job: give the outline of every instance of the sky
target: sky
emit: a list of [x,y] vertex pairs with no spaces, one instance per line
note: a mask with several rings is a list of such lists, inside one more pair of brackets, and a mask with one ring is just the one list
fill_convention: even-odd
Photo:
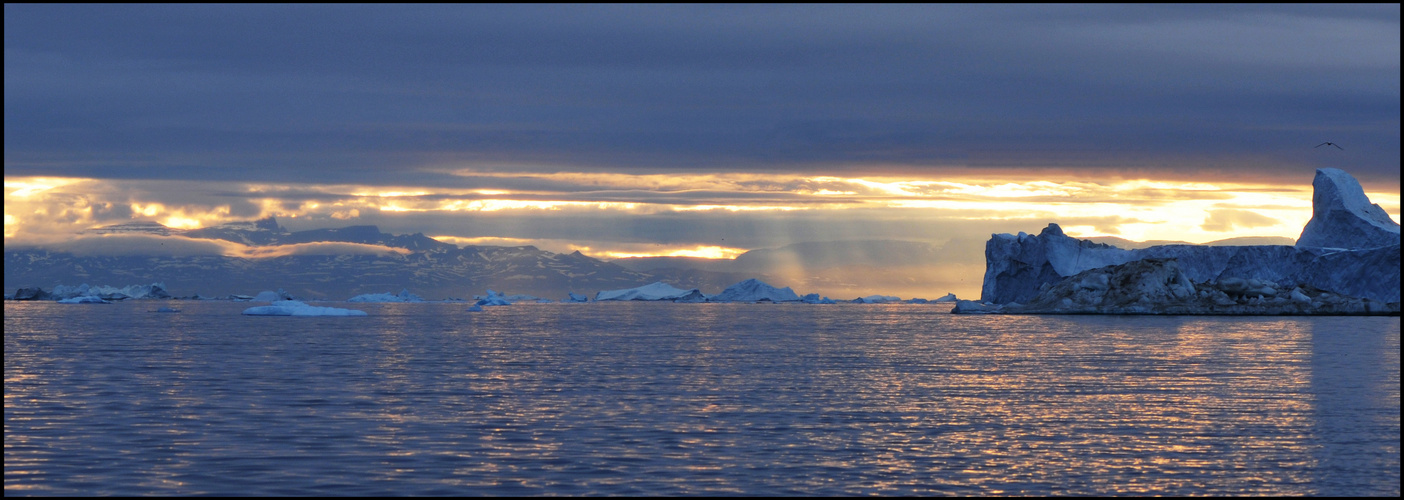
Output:
[[1400,220],[1400,6],[1380,5],[112,5],[5,4],[5,246],[74,244],[86,229],[142,219],[188,229],[273,216],[291,230],[373,224],[390,233],[422,233],[456,244],[530,245],[602,257],[679,255],[720,258],[796,242],[880,239],[939,242],[1039,229],[1056,221],[1071,235],[1202,242],[1242,236],[1297,237],[1310,215],[1314,169],[1336,166],[1359,178],[1372,200]]

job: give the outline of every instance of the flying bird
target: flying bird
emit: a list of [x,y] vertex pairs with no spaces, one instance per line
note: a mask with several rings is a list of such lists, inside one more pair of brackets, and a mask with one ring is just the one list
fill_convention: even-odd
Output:
[[1344,150],[1340,146],[1332,142],[1325,142],[1316,146],[1315,147],[1315,148],[1319,148],[1319,147],[1328,145],[1333,146],[1339,149]]

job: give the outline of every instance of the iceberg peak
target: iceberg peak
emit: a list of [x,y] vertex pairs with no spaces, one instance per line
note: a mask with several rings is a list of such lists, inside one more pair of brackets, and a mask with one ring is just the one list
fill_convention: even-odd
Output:
[[1360,249],[1400,244],[1400,228],[1378,204],[1371,203],[1360,184],[1354,177],[1340,169],[1324,168],[1317,169],[1313,184],[1313,215],[1296,242],[1296,246]]

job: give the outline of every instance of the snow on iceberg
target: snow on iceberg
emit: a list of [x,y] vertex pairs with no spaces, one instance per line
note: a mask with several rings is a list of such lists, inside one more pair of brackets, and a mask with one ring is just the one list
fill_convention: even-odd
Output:
[[1400,226],[1377,204],[1372,204],[1356,179],[1340,169],[1324,168],[1317,169],[1313,184],[1313,214],[1296,243],[1297,246],[1340,248],[1369,248],[1400,244]]
[[948,293],[948,294],[930,302],[937,303],[952,303],[957,302],[958,299],[954,293]]
[[408,302],[424,302],[423,298],[411,293],[407,289],[403,289],[397,294],[381,293],[363,294],[355,296],[347,300],[349,302],[374,302],[378,303],[389,302],[399,303]]
[[594,301],[631,301],[635,300],[648,301],[705,301],[705,297],[698,289],[686,290],[679,289],[662,282],[651,284],[635,288],[598,292]]
[[568,299],[562,302],[582,303],[588,302],[588,297],[570,292],[568,292]]
[[707,301],[720,302],[793,302],[800,301],[800,297],[789,287],[781,288],[776,288],[757,279],[752,278],[732,285],[719,294],[707,297]]
[[270,305],[253,307],[244,310],[242,314],[260,316],[368,316],[365,311],[350,309],[327,307],[311,306],[303,302],[294,300],[273,301]]
[[835,304],[838,302],[825,296],[821,298],[819,294],[815,293],[809,293],[800,298],[800,302],[808,304]]

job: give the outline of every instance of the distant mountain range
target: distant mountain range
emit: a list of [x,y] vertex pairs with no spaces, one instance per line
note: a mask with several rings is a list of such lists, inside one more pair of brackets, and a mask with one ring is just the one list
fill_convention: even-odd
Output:
[[[938,297],[952,291],[963,297],[977,295],[984,270],[984,242],[957,240],[939,244],[894,240],[804,242],[773,249],[755,249],[730,260],[671,257],[634,258],[605,261],[578,253],[559,254],[527,246],[455,246],[421,234],[393,235],[368,225],[290,232],[271,218],[191,230],[176,229],[152,222],[131,222],[90,230],[91,235],[177,236],[196,241],[227,241],[250,247],[275,249],[298,244],[350,243],[402,249],[398,252],[340,253],[327,251],[255,258],[220,255],[123,254],[107,256],[69,253],[50,249],[6,247],[4,288],[11,291],[20,287],[90,284],[120,286],[161,282],[175,296],[249,294],[280,288],[302,298],[340,300],[364,293],[398,292],[402,287],[427,298],[470,297],[492,290],[558,299],[570,292],[592,295],[597,291],[630,288],[663,281],[680,288],[698,288],[710,294],[752,277],[780,287],[789,286],[800,292],[847,298],[878,293],[912,297]],[[1239,238],[1210,244],[1293,244],[1288,238]],[[1126,248],[1183,242],[1133,242],[1117,238],[1088,238]]]
[[5,289],[12,290],[22,286],[38,286],[50,289],[57,284],[130,284],[163,282],[172,294],[213,296],[256,293],[281,287],[296,296],[313,299],[342,300],[361,293],[395,292],[405,287],[426,298],[472,297],[490,288],[514,294],[527,294],[548,298],[562,298],[569,292],[591,294],[600,290],[631,288],[662,280],[679,286],[717,290],[752,276],[693,270],[668,270],[656,272],[638,272],[578,253],[559,254],[530,247],[468,246],[463,248],[418,234],[396,235],[381,232],[375,225],[290,232],[270,219],[184,231],[149,222],[127,223],[91,230],[91,234],[178,236],[195,239],[222,240],[257,247],[311,243],[356,243],[404,249],[410,252],[344,255],[287,255],[274,257],[246,258],[217,255],[145,255],[89,256],[38,248],[5,250]]

